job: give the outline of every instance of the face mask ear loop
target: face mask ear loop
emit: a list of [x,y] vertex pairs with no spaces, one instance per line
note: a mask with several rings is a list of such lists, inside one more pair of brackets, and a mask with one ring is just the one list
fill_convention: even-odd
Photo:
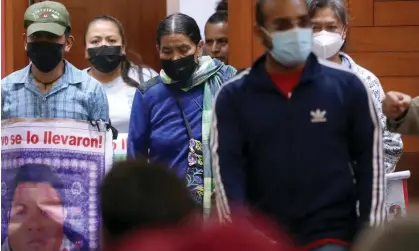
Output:
[[272,37],[268,31],[262,26],[259,26],[261,30],[265,33],[266,36],[272,39]]
[[[193,55],[194,55],[194,60],[196,68],[197,67],[199,66],[200,58],[202,56],[197,55],[197,54],[199,50],[197,45],[196,50]],[[195,59],[196,57],[196,61]]]
[[[264,38],[262,39],[264,40],[269,38],[271,40],[270,42],[272,47],[273,47],[273,39],[271,35],[263,26],[259,26],[261,30],[266,34],[264,35],[268,38]],[[271,48],[269,49],[267,45],[263,45],[266,47],[270,50],[273,49]],[[263,43],[268,43],[268,41],[266,40],[267,41],[263,41]]]

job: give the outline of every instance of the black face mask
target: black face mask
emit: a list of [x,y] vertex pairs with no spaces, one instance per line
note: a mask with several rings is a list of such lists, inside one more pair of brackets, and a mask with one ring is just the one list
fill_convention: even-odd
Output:
[[174,81],[185,81],[189,79],[192,75],[197,67],[197,63],[195,61],[194,55],[190,55],[176,60],[161,60],[162,66],[162,68],[167,75]]
[[100,46],[102,47],[90,48],[87,50],[89,58],[89,62],[91,63],[94,68],[101,72],[105,73],[109,73],[115,70],[120,64],[124,56],[122,55],[121,54],[121,46]]
[[57,66],[63,59],[63,44],[52,43],[48,42],[32,42],[27,44],[27,55],[31,61],[36,67],[40,71],[45,73],[50,72],[57,67]]

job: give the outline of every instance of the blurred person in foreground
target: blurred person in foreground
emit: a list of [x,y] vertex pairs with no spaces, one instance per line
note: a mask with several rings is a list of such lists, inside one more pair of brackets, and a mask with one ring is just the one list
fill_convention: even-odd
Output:
[[415,251],[419,250],[419,219],[418,215],[414,215],[401,219],[392,221],[392,222],[379,229],[372,229],[366,232],[362,235],[354,246],[353,251]]
[[[306,0],[258,0],[255,13],[257,24],[256,31],[267,52],[255,62],[251,69],[240,73],[225,84],[216,98],[211,132],[212,161],[214,172],[216,203],[221,221],[231,221],[232,208],[245,206],[256,208],[285,227],[303,250],[324,251],[346,251],[361,228],[381,226],[385,219],[384,199],[385,195],[385,170],[383,162],[382,130],[369,91],[360,78],[352,71],[337,64],[318,58],[312,52],[312,25]],[[359,214],[356,205],[359,200]],[[354,160],[358,165],[350,165]]]
[[64,58],[65,54],[70,52],[75,39],[71,34],[70,16],[64,4],[52,1],[42,1],[29,6],[24,15],[24,26],[26,30],[24,36],[24,48],[30,61],[29,65],[22,69],[14,72],[1,80],[1,119],[18,118],[48,118],[71,119],[88,121],[95,120],[109,121],[109,109],[106,94],[101,84],[85,72],[78,69]]
[[400,133],[406,135],[414,135],[419,136],[419,97],[412,98],[408,95],[403,93],[394,91],[391,91],[387,93],[382,105],[384,114],[388,117],[387,125],[389,130]]
[[125,161],[116,163],[111,170],[106,176],[101,187],[101,210],[104,229],[104,243],[107,250],[112,250],[114,244],[121,238],[133,231],[148,230],[156,228],[167,228],[175,227],[179,224],[188,223],[190,218],[193,218],[194,214],[199,212],[198,207],[183,183],[172,171],[162,166],[154,164],[150,164],[145,161]]
[[258,225],[261,230],[269,235],[269,239],[266,235],[253,231],[253,229],[244,218],[239,217],[235,219],[234,223],[222,225],[218,224],[214,224],[208,225],[205,229],[198,225],[192,226],[183,226],[178,228],[167,230],[158,229],[153,231],[145,231],[134,233],[121,241],[113,251],[294,251],[294,247],[289,238],[278,230],[270,223],[263,218],[259,217],[252,217],[252,222]]

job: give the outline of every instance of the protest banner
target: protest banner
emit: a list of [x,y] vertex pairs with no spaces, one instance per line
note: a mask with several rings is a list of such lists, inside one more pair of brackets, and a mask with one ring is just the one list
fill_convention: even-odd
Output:
[[99,208],[98,188],[101,180],[112,165],[112,133],[106,130],[104,123],[93,126],[88,122],[83,122],[71,120],[14,120],[2,121],[1,144],[1,191],[2,195],[1,212],[1,237],[2,251],[12,251],[41,250],[45,251],[78,250],[100,250],[100,232],[101,224]]
[[406,216],[406,211],[408,204],[408,199],[407,180],[410,176],[410,171],[403,171],[401,172],[397,172],[386,174],[387,185],[386,202],[386,210],[388,218],[388,222],[398,218]]
[[122,161],[126,159],[127,149],[127,143],[128,133],[119,133],[118,136],[119,137],[115,140],[113,140],[113,144],[114,158],[113,157],[114,162],[117,161]]

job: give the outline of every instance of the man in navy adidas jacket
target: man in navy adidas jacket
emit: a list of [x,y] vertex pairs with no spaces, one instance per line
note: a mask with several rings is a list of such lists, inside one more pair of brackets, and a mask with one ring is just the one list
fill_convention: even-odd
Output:
[[[361,227],[379,225],[385,220],[384,199],[385,179],[383,166],[382,133],[368,90],[357,76],[339,65],[316,58],[311,52],[312,30],[305,0],[258,0],[256,10],[259,35],[268,52],[256,61],[252,67],[233,78],[221,89],[215,102],[211,140],[217,209],[222,220],[230,220],[231,206],[250,206],[266,214],[286,228],[303,250],[345,251]],[[359,201],[359,215],[357,211],[357,201]]]

